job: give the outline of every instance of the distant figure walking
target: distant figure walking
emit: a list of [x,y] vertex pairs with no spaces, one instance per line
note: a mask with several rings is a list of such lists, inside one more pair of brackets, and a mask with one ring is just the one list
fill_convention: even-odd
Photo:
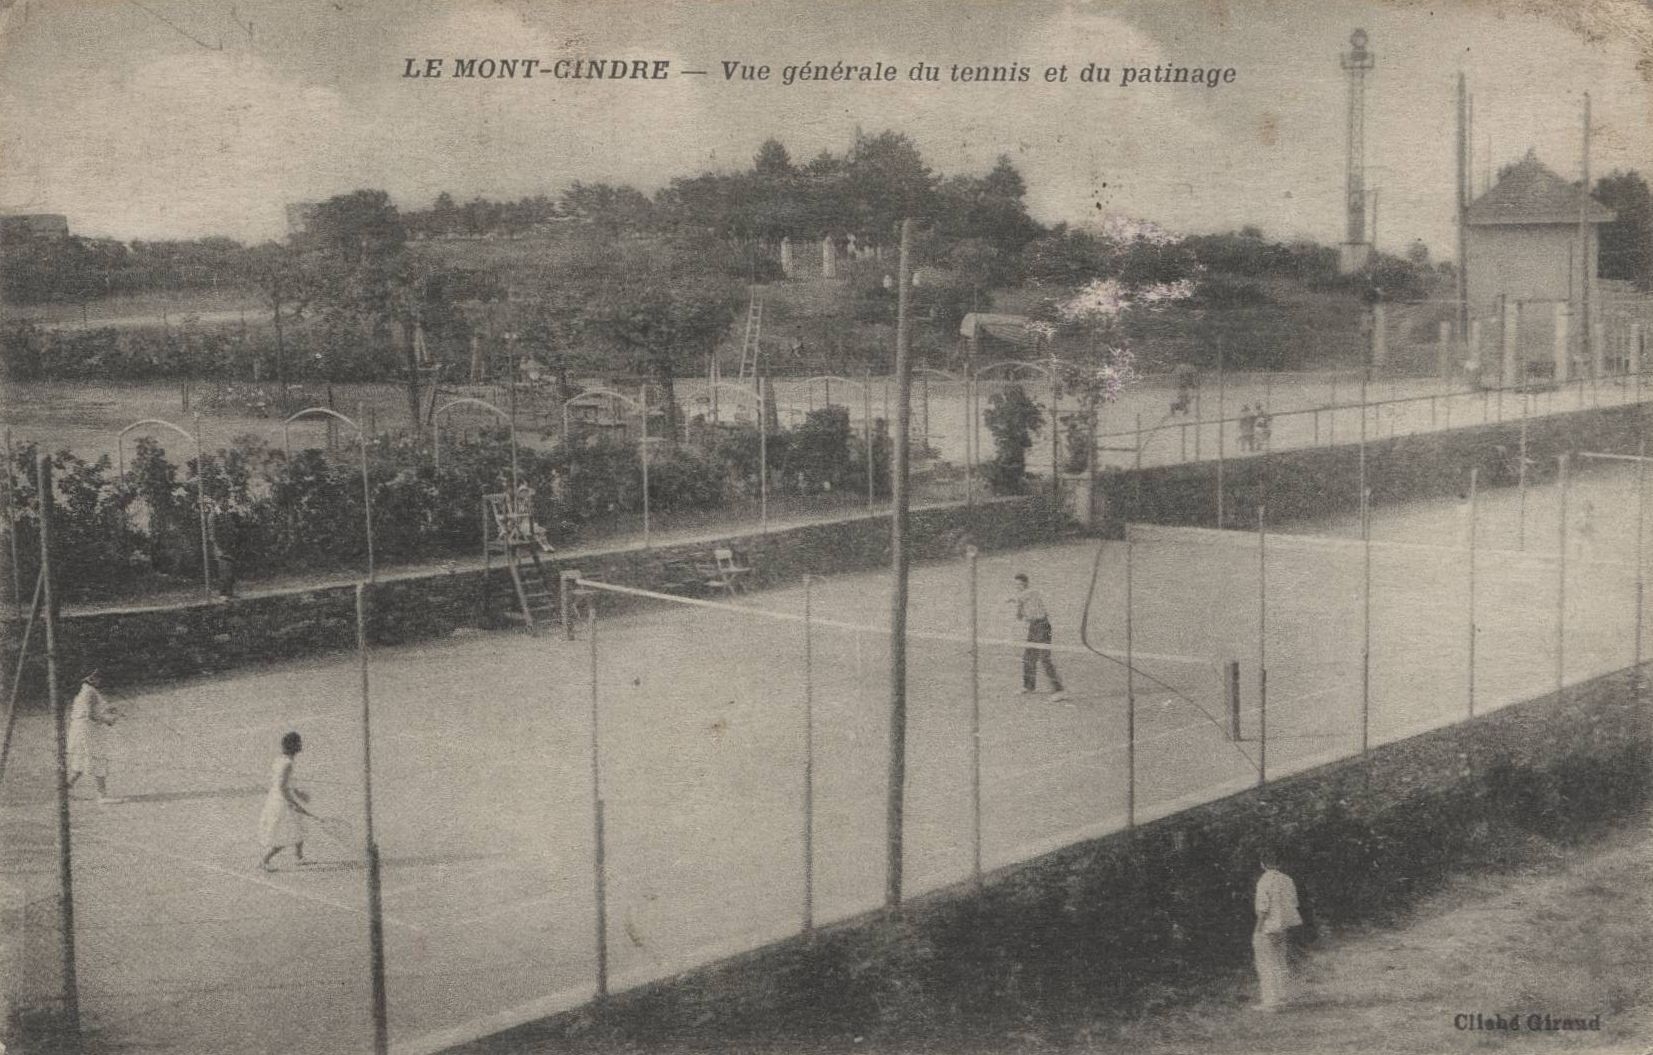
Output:
[[1271,417],[1260,403],[1255,413],[1254,422],[1254,440],[1253,449],[1267,450],[1270,442],[1271,428]]
[[1253,940],[1255,966],[1260,988],[1259,1010],[1273,1012],[1288,1003],[1292,996],[1292,979],[1289,958],[1289,933],[1291,928],[1301,925],[1296,885],[1289,876],[1277,869],[1278,855],[1272,848],[1264,848],[1258,856],[1263,872],[1257,882],[1254,901],[1255,925]]
[[271,782],[260,817],[260,837],[266,852],[258,867],[265,871],[274,871],[271,861],[283,848],[291,846],[300,865],[308,864],[303,851],[306,829],[305,818],[313,816],[307,808],[309,796],[295,785],[293,772],[296,758],[303,748],[300,734],[295,731],[284,735],[281,742],[281,755],[273,764]]
[[[1052,641],[1052,629],[1047,610],[1039,592],[1030,587],[1028,576],[1024,573],[1019,573],[1014,577],[1019,593],[1012,600],[1016,606],[1017,618],[1027,623],[1027,641],[1033,645],[1049,645]],[[1031,694],[1037,690],[1037,670],[1042,665],[1051,687],[1051,695],[1056,699],[1065,698],[1064,688],[1053,662],[1050,648],[1029,647],[1024,650],[1022,665],[1023,694]]]
[[1257,421],[1257,417],[1248,404],[1242,406],[1239,421],[1239,434],[1240,449],[1250,451],[1255,449],[1255,432]]
[[116,713],[100,692],[101,673],[93,669],[83,677],[81,686],[71,705],[67,733],[68,786],[72,787],[84,774],[91,773],[96,784],[99,804],[113,804],[122,801],[109,795],[107,781],[109,765],[107,736],[103,730],[115,726]]
[[1582,563],[1591,563],[1595,561],[1596,525],[1595,509],[1593,501],[1586,499],[1583,504],[1574,533],[1575,558]]

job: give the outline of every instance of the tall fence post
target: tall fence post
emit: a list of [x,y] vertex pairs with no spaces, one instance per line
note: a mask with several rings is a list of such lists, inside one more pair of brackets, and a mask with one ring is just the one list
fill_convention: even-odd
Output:
[[[866,464],[867,503],[869,510],[876,505],[875,488],[875,464],[871,404],[871,374],[870,366],[865,370],[863,385],[863,441]],[[760,418],[760,429],[767,429],[767,418]],[[761,444],[766,447],[766,443],[760,440]],[[762,452],[766,455],[766,449]]]
[[1370,495],[1364,484],[1365,473],[1364,454],[1362,450],[1360,512],[1363,558],[1362,616],[1361,752],[1363,756],[1369,752],[1370,740],[1371,590],[1371,560],[1372,556],[1370,514]]
[[1468,633],[1467,655],[1468,659],[1467,690],[1468,716],[1473,718],[1475,714],[1476,652],[1477,627],[1476,622],[1476,585],[1478,476],[1478,467],[1470,470],[1467,581],[1467,599]]
[[803,928],[806,933],[814,929],[814,759],[812,603],[812,575],[804,574],[803,644],[804,702],[804,747],[805,753],[803,799]]
[[[639,398],[641,425],[639,431],[639,448],[642,483],[642,517],[643,547],[648,550],[651,540],[650,492],[649,479],[649,413],[647,384],[640,386]],[[762,414],[760,401],[760,428]]]
[[982,879],[982,815],[979,650],[979,554],[976,547],[970,546],[967,551],[969,587],[971,744],[972,875],[973,882],[979,886]]
[[590,765],[593,811],[594,855],[595,949],[596,976],[595,985],[597,999],[605,999],[608,994],[608,956],[606,890],[606,854],[604,804],[601,787],[599,716],[599,650],[598,646],[596,600],[594,595],[589,601],[587,615],[590,667]]
[[1530,396],[1522,390],[1522,414],[1520,422],[1518,459],[1518,551],[1524,551],[1527,489],[1528,485],[1528,417]]
[[1131,526],[1127,523],[1125,531],[1126,555],[1126,591],[1125,606],[1126,628],[1126,653],[1127,811],[1127,827],[1134,830],[1136,823],[1136,712],[1134,682],[1134,542]]
[[1639,690],[1642,683],[1645,577],[1644,562],[1644,548],[1646,505],[1646,482],[1647,446],[1644,438],[1638,445],[1637,478],[1637,511],[1635,557],[1636,569],[1635,594],[1635,633],[1633,682]]
[[15,457],[11,431],[8,427],[4,432],[5,484],[5,502],[11,565],[13,605],[19,615],[22,611],[22,577],[19,546],[16,527],[16,502]]
[[56,626],[58,612],[53,579],[51,526],[54,497],[51,456],[41,453],[37,462],[37,490],[43,611],[45,627],[48,697],[55,728],[57,832],[59,878],[58,919],[64,1025],[71,1038],[78,1043],[80,1035],[80,1022],[73,885],[72,837],[68,769],[68,714],[61,692]]
[[364,845],[367,866],[366,879],[368,901],[372,1013],[375,1055],[387,1055],[389,1047],[388,1010],[381,882],[381,861],[374,828],[368,638],[366,626],[366,583],[358,583],[355,590],[356,626],[360,676]]
[[1267,782],[1267,692],[1266,643],[1267,621],[1266,588],[1266,544],[1265,507],[1259,505],[1257,515],[1258,547],[1258,601],[1257,646],[1259,717],[1259,746],[1258,781],[1260,785]]
[[769,484],[767,450],[768,423],[766,410],[770,396],[768,377],[760,375],[757,380],[759,396],[759,420],[760,532],[768,534],[768,492]]
[[1569,492],[1568,469],[1568,455],[1564,453],[1558,457],[1559,475],[1559,502],[1558,535],[1559,540],[1556,627],[1556,687],[1558,692],[1563,691],[1565,684],[1565,638],[1568,534],[1568,504]]

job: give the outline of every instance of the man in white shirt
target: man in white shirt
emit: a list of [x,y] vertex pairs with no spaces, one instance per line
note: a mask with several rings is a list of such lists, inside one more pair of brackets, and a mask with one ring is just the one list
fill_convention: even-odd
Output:
[[1301,925],[1296,886],[1291,878],[1276,868],[1278,854],[1268,848],[1259,855],[1263,871],[1257,883],[1254,904],[1256,923],[1253,938],[1255,966],[1259,981],[1261,1010],[1274,1012],[1290,1000],[1291,974],[1289,960],[1289,928]]
[[[1049,645],[1052,641],[1052,629],[1047,610],[1039,593],[1030,587],[1028,576],[1023,572],[1015,576],[1019,594],[1014,599],[1018,619],[1027,622],[1027,641],[1031,644]],[[1051,649],[1031,647],[1024,650],[1022,668],[1023,694],[1032,694],[1037,688],[1037,669],[1042,665],[1050,685],[1053,698],[1062,699],[1065,695],[1063,686],[1053,662]]]

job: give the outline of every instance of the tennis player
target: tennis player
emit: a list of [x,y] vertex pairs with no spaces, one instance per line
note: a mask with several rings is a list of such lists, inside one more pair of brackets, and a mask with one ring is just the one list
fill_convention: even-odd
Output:
[[90,772],[95,780],[99,804],[113,804],[122,801],[108,794],[107,779],[109,766],[107,737],[103,731],[114,726],[116,719],[115,712],[100,692],[101,673],[94,669],[84,676],[79,690],[72,703],[68,722],[67,737],[68,784],[71,788],[83,774]]
[[314,816],[307,807],[309,796],[295,785],[293,772],[296,758],[303,748],[300,734],[295,731],[284,735],[281,742],[281,756],[273,763],[271,783],[260,818],[260,837],[266,852],[259,867],[266,872],[274,871],[271,861],[283,848],[291,846],[299,865],[309,864],[303,853],[306,825],[305,818]]
[[[1018,619],[1027,623],[1027,642],[1048,645],[1052,642],[1052,629],[1047,610],[1039,592],[1031,588],[1028,576],[1023,572],[1015,576],[1018,592],[1013,599]],[[1065,699],[1064,688],[1053,662],[1051,649],[1030,647],[1024,650],[1022,664],[1023,694],[1033,694],[1037,687],[1037,668],[1042,665],[1051,687],[1050,693],[1054,699]]]

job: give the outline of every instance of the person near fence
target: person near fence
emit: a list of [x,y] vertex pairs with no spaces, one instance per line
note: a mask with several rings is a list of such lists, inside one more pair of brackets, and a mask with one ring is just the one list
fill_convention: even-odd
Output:
[[[1028,575],[1019,572],[1014,578],[1019,592],[1012,600],[1016,607],[1017,618],[1027,624],[1027,640],[1031,646],[1050,645],[1053,637],[1048,611],[1039,592],[1031,587]],[[1037,670],[1042,665],[1051,687],[1050,692],[1054,699],[1065,698],[1065,691],[1053,661],[1051,648],[1029,647],[1024,650],[1022,661],[1023,694],[1035,693],[1037,686]]]
[[1257,417],[1248,403],[1242,406],[1239,418],[1239,443],[1242,450],[1250,451],[1255,449],[1255,441]]
[[71,705],[67,733],[68,786],[72,787],[85,773],[91,773],[95,782],[100,804],[113,804],[122,801],[109,795],[107,784],[109,765],[109,742],[105,730],[116,724],[116,713],[101,694],[101,673],[94,669],[83,676],[80,688]]
[[1263,405],[1259,404],[1255,412],[1253,428],[1254,433],[1253,450],[1268,450],[1271,432],[1271,418]]
[[1255,925],[1253,936],[1254,961],[1259,983],[1260,999],[1257,1008],[1263,1011],[1277,1011],[1291,1001],[1293,985],[1290,957],[1290,930],[1302,924],[1296,886],[1290,877],[1278,869],[1279,855],[1275,849],[1265,846],[1258,856],[1263,871],[1256,884],[1254,901]]
[[297,755],[302,751],[302,738],[297,731],[285,733],[281,741],[281,755],[273,763],[271,781],[261,813],[259,823],[260,839],[266,851],[259,865],[264,872],[274,871],[271,861],[283,848],[291,846],[300,866],[310,863],[304,856],[305,818],[312,816],[307,806],[308,795],[296,786],[293,773]]

